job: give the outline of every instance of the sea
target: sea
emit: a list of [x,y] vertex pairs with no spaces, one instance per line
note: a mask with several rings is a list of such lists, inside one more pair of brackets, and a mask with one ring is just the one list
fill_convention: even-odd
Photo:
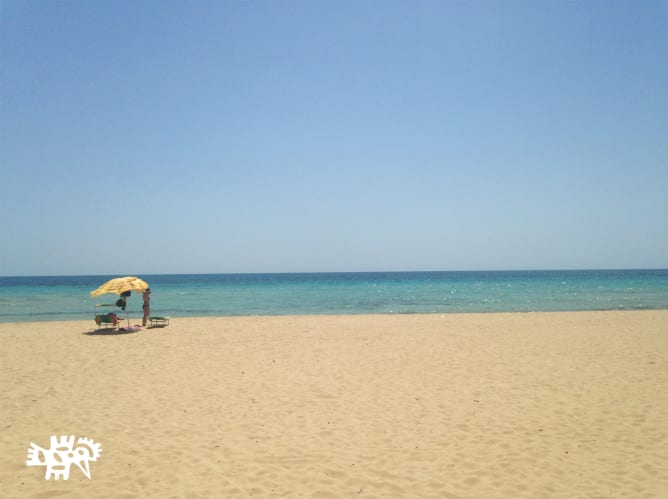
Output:
[[[175,317],[214,316],[266,316],[299,315],[459,313],[668,309],[668,269],[643,270],[496,271],[475,271],[311,273],[215,274],[139,275],[152,286],[151,314]],[[0,323],[87,319],[93,317],[96,304],[113,304],[117,295],[105,295],[93,299],[89,293],[113,276],[83,276],[0,277]],[[142,296],[134,292],[127,300],[129,317],[141,317]]]

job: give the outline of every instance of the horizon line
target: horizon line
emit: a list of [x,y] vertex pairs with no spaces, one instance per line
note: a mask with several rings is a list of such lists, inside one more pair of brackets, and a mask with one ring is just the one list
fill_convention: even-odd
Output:
[[[426,273],[463,273],[492,272],[504,273],[511,272],[567,272],[590,271],[668,271],[668,267],[638,267],[634,268],[612,267],[607,267],[583,268],[542,268],[510,269],[482,269],[450,270],[384,270],[354,271],[280,271],[258,272],[186,272],[164,273],[130,273],[122,275],[151,276],[193,276],[216,275],[280,275],[357,274]],[[117,273],[95,273],[93,274],[26,274],[0,275],[0,278],[34,278],[57,277],[111,277],[121,275]]]

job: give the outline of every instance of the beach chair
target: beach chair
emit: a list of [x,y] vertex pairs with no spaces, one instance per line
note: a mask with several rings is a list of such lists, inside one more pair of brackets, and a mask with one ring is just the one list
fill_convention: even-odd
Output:
[[150,327],[164,327],[168,325],[169,325],[169,321],[170,317],[168,316],[149,316],[148,318]]
[[114,324],[113,313],[107,313],[103,314],[95,314],[95,321],[101,330],[102,329],[108,327],[117,327],[118,320]]
[[[109,311],[101,310],[101,308],[113,307],[115,309],[115,305],[111,304],[95,304],[94,322],[98,325],[98,329],[103,329],[111,327],[114,328],[118,327],[118,325],[120,318],[115,310]],[[116,323],[114,323],[113,315],[116,315],[117,319]]]

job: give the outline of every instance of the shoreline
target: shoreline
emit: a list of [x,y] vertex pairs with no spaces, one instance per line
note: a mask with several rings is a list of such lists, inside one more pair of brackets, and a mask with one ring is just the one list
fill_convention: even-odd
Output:
[[[521,316],[563,314],[620,314],[651,313],[655,312],[662,313],[668,313],[668,307],[662,308],[609,309],[583,310],[494,311],[478,311],[470,312],[466,311],[434,312],[427,312],[355,313],[319,314],[243,315],[170,316],[172,320],[180,321],[193,320],[213,320],[256,319],[307,318],[322,318],[326,319],[366,317],[407,317],[422,316],[457,317],[468,316],[472,317],[479,316]],[[0,328],[25,324],[37,325],[44,324],[81,324],[85,327],[93,325],[89,328],[96,329],[93,319],[63,319],[57,320],[8,321],[4,322],[0,321]],[[141,325],[142,317],[140,311],[129,317],[131,325]],[[127,324],[127,319],[120,315],[121,322]],[[148,327],[142,327],[142,330],[151,329]]]
[[[71,497],[274,497],[408,497],[412,498],[543,497],[665,497],[668,487],[668,310],[541,312],[172,318],[170,326],[123,334],[89,334],[96,327],[92,320],[1,324],[0,377],[2,425],[0,431],[0,481],[2,493],[14,498],[61,494]],[[24,465],[30,442],[47,447],[50,435],[88,436],[103,445],[99,461],[90,463],[91,480],[73,465],[70,480],[44,480],[44,468]]]

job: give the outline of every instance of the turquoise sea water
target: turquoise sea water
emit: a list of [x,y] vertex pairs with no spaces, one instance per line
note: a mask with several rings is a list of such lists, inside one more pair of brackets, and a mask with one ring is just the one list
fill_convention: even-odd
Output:
[[[176,317],[203,316],[334,314],[380,313],[385,314],[487,312],[668,309],[668,269],[656,270],[526,271],[464,272],[409,272],[273,274],[141,275],[152,287],[152,314]],[[113,276],[56,276],[52,277],[0,277],[0,322],[14,322],[83,319],[92,318],[95,303],[113,303],[117,296],[107,295],[93,299],[88,293]],[[141,297],[133,293],[127,302],[130,318],[141,317]]]

